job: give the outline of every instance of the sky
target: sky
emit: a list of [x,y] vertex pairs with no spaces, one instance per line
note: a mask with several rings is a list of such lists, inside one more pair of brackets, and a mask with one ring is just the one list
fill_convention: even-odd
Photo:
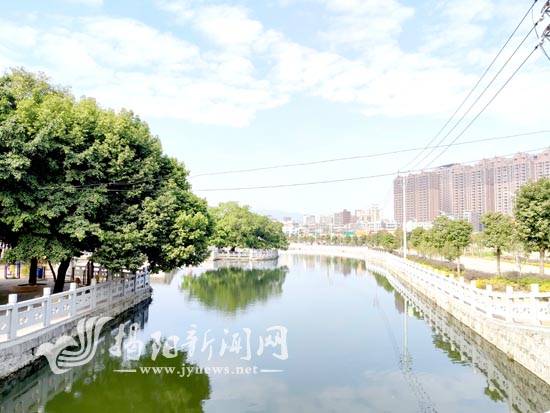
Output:
[[[536,133],[519,137],[453,146],[436,158],[439,148],[421,162],[424,152],[403,150],[426,147],[458,107],[532,4],[531,0],[398,1],[394,0],[265,0],[261,1],[185,0],[0,0],[0,72],[16,67],[43,72],[56,84],[66,86],[77,96],[95,97],[102,107],[132,109],[161,140],[165,152],[186,164],[194,192],[212,204],[234,200],[258,210],[274,210],[308,214],[328,214],[344,209],[366,209],[372,204],[382,205],[388,218],[393,214],[392,180],[400,172],[459,162],[467,162],[550,146],[550,132]],[[435,142],[444,144],[549,130],[547,109],[550,92],[550,59],[537,49],[472,125],[461,133],[539,43],[533,30],[493,84],[452,132],[452,128],[534,26],[530,13],[471,98]],[[225,175],[197,175],[382,153],[402,151],[382,156]],[[219,189],[293,184],[370,176],[347,182],[287,187],[223,191]],[[540,1],[534,6],[534,20],[538,19],[542,5]],[[548,15],[539,25],[539,32],[550,24]]]

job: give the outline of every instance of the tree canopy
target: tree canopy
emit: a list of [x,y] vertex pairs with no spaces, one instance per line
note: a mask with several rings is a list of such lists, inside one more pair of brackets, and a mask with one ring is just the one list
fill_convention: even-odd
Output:
[[214,235],[212,240],[212,244],[217,247],[266,249],[277,248],[287,248],[288,242],[282,230],[282,223],[274,221],[268,217],[254,213],[250,210],[249,206],[241,206],[235,202],[220,203],[217,207],[210,208],[210,212],[215,222]]
[[[192,194],[187,179],[187,172],[181,163],[163,154],[159,139],[151,134],[148,125],[132,112],[127,110],[116,111],[103,109],[91,98],[76,99],[65,89],[51,85],[45,76],[18,69],[5,74],[0,80],[0,238],[11,247],[7,259],[25,260],[45,256],[60,263],[59,278],[63,279],[71,258],[85,251],[93,253],[93,259],[111,270],[136,269],[148,260],[153,269],[167,270],[186,264],[195,264],[207,257],[208,240],[213,229],[205,201]],[[55,289],[62,288],[62,281]]]
[[490,212],[482,215],[481,222],[485,228],[482,234],[482,243],[486,246],[495,250],[495,252],[497,263],[497,274],[500,275],[501,271],[500,261],[502,252],[505,248],[509,247],[512,241],[513,229],[513,225],[511,217],[500,212]]
[[515,216],[515,228],[518,238],[524,245],[528,251],[538,251],[540,255],[539,270],[542,277],[544,274],[544,261],[545,253],[550,247],[550,178],[543,178],[535,182],[528,182],[521,187],[517,194],[514,214]]

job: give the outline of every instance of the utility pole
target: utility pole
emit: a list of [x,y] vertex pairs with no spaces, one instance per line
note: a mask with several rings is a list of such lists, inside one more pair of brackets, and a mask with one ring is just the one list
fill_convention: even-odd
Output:
[[403,220],[402,226],[403,234],[403,258],[407,260],[407,231],[406,227],[407,213],[407,209],[406,186],[406,178],[404,175],[402,180],[403,200],[403,216],[402,220]]

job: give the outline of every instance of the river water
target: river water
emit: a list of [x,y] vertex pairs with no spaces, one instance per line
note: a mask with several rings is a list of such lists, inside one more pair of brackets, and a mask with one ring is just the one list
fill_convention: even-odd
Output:
[[367,272],[361,260],[293,255],[284,255],[277,261],[237,266],[224,263],[184,270],[153,282],[154,294],[152,303],[104,331],[93,360],[64,374],[53,374],[47,365],[27,379],[2,391],[0,412],[97,413],[102,411],[115,412],[431,412],[542,412],[550,409],[550,388],[470,331],[427,304],[407,302],[384,277]]

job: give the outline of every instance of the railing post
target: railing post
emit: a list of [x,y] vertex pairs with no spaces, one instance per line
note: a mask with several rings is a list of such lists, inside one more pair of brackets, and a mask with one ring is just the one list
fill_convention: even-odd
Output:
[[90,291],[91,297],[91,309],[95,309],[96,308],[97,298],[97,282],[95,278],[91,280],[91,287]]
[[511,286],[507,286],[506,289],[506,301],[507,299],[506,306],[506,317],[505,317],[507,322],[512,322],[513,320],[512,312],[513,298],[513,287]]
[[114,283],[114,277],[108,282],[107,287],[107,296],[108,294],[107,300],[110,305],[112,302],[112,287]]
[[485,294],[486,292],[485,311],[487,316],[491,315],[491,319],[493,314],[492,311],[493,306],[492,303],[493,298],[492,289],[492,285],[487,284],[489,285],[486,285]]
[[76,299],[77,287],[76,283],[72,282],[69,289],[70,295],[70,306],[69,317],[76,315]]
[[530,297],[531,305],[531,313],[532,311],[531,317],[533,324],[538,325],[539,323],[539,302],[538,298],[539,290],[539,284],[531,284],[531,299]]
[[477,290],[476,281],[475,279],[471,280],[470,284],[469,295],[470,293],[469,301],[470,307],[475,311],[477,308],[477,295],[476,288]]
[[48,327],[50,325],[51,315],[51,287],[47,287],[43,289],[44,304],[44,327]]
[[18,308],[17,304],[18,298],[17,294],[9,294],[8,299],[8,304],[12,305],[12,308],[10,312],[10,324],[9,338],[11,339],[17,337],[18,324]]
[[461,276],[458,281],[458,286],[456,292],[456,296],[459,302],[462,303],[464,302],[464,278],[465,277]]

